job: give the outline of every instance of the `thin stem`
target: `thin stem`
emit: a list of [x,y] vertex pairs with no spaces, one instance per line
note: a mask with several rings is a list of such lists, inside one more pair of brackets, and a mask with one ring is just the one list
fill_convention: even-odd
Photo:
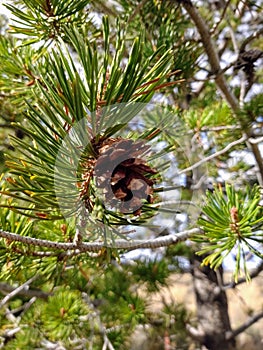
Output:
[[249,142],[252,144],[258,144],[263,142],[263,137],[258,137],[260,138],[249,138]]
[[191,166],[178,172],[179,175],[189,172],[203,164],[206,163],[212,159],[213,159],[225,153],[231,149],[233,147],[246,141],[247,140],[247,136],[245,135],[239,139],[227,145],[226,147],[219,151],[197,162]]
[[84,232],[86,227],[87,221],[86,208],[85,210],[84,204],[80,209],[78,219],[79,221],[76,226],[76,231],[73,243],[78,246],[81,245],[83,238]]
[[104,248],[112,248],[121,249],[132,250],[140,248],[151,248],[153,249],[177,244],[180,242],[185,241],[193,235],[198,234],[202,232],[199,228],[192,229],[169,235],[148,240],[134,240],[130,241],[124,240],[117,240],[110,244],[100,243],[94,242],[90,243],[82,242],[78,246],[74,243],[68,243],[56,242],[28,237],[17,235],[19,234],[11,233],[6,231],[0,230],[0,236],[7,239],[11,241],[17,241],[28,245],[42,247],[46,247],[54,249],[67,251],[71,250],[75,251],[76,255],[85,252],[97,252]]
[[0,303],[0,309],[12,298],[18,294],[22,291],[28,288],[31,283],[36,280],[39,276],[40,275],[34,275],[34,276],[17,288],[4,297]]
[[[227,284],[222,286],[222,288],[223,290],[232,289],[236,287],[236,286],[240,284],[245,283],[247,282],[247,278],[245,276],[244,278],[240,278],[237,282],[233,281]],[[263,272],[263,260],[258,266],[258,267],[254,269],[254,270],[250,272],[250,275],[251,279],[252,279],[259,275],[262,270]]]
[[0,128],[2,128],[15,129],[16,127],[14,125],[10,124],[0,124]]
[[251,317],[242,325],[235,330],[226,334],[226,339],[229,340],[233,339],[234,338],[239,335],[239,334],[244,332],[244,331],[255,323],[262,318],[263,318],[263,311],[260,312]]
[[195,24],[200,35],[205,50],[211,67],[212,73],[216,75],[215,81],[223,95],[225,96],[226,100],[233,110],[235,112],[237,112],[239,108],[238,102],[236,98],[228,87],[227,83],[223,75],[219,74],[221,70],[220,62],[218,54],[215,48],[214,43],[211,37],[210,31],[208,27],[196,8],[190,0],[188,1],[183,1],[182,4],[185,9]]
[[[212,74],[215,74],[215,82],[221,92],[235,115],[238,116],[240,111],[240,107],[237,99],[233,93],[230,89],[222,72],[221,69],[219,56],[211,36],[210,31],[207,25],[197,9],[193,4],[191,0],[181,2],[183,6],[195,24],[197,29],[199,33],[210,64]],[[259,150],[258,145],[247,142],[248,146],[252,151],[258,166],[258,180],[260,185],[263,185],[263,163],[260,151]],[[239,50],[244,49],[249,41],[245,41]],[[263,30],[257,31],[256,37],[260,35],[263,31]],[[255,37],[255,35],[252,35],[249,40],[253,40]],[[250,136],[247,130],[246,131],[247,136]],[[243,121],[239,119],[241,123]]]
[[[17,294],[18,295],[29,297],[35,297],[43,299],[46,299],[53,294],[50,293],[46,293],[41,290],[25,289],[21,289]],[[8,284],[4,283],[0,283],[0,291],[3,293],[12,293],[12,292],[17,289]]]
[[110,340],[107,335],[107,331],[106,328],[102,322],[100,315],[100,314],[95,308],[93,304],[91,303],[89,295],[85,293],[83,293],[82,296],[83,296],[83,300],[86,302],[90,309],[92,309],[94,317],[94,318],[98,324],[99,330],[102,336],[104,341],[103,345],[102,350],[107,350],[107,349],[111,350],[115,350]]
[[223,20],[226,14],[226,12],[228,8],[231,1],[232,0],[228,0],[225,4],[222,14],[219,20],[217,21],[212,29],[211,34],[212,35],[216,32],[220,24]]
[[240,47],[240,50],[239,51],[241,52],[245,50],[246,45],[252,41],[257,38],[261,35],[263,35],[263,28],[260,29],[256,31],[251,35],[244,40]]
[[139,12],[140,12],[141,8],[145,5],[148,0],[143,0],[138,4],[139,5],[135,7],[135,9],[128,19],[127,23],[126,23],[127,25],[131,23]]

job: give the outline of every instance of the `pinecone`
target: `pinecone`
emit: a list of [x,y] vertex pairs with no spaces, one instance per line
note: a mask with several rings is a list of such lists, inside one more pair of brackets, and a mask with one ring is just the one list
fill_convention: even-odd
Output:
[[89,170],[84,175],[85,180],[81,196],[85,198],[85,205],[91,212],[92,206],[89,194],[87,197],[89,183],[92,176],[95,179],[96,187],[104,197],[104,204],[116,209],[122,213],[126,214],[131,213],[135,215],[140,215],[143,202],[153,203],[153,187],[155,179],[150,178],[158,172],[146,164],[142,157],[146,154],[150,147],[145,145],[144,141],[136,141],[120,138],[115,138],[101,139],[98,142],[92,141],[93,146],[97,154],[96,158],[87,162]]

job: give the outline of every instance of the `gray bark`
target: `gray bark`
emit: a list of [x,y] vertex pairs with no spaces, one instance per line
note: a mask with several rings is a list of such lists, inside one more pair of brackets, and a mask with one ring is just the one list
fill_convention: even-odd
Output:
[[210,350],[232,350],[236,349],[235,344],[235,339],[227,340],[227,335],[232,331],[229,318],[227,297],[225,291],[220,288],[220,279],[222,282],[223,274],[223,269],[221,268],[216,272],[207,266],[201,266],[197,257],[193,261],[192,273],[197,307],[198,327],[203,334],[203,345]]

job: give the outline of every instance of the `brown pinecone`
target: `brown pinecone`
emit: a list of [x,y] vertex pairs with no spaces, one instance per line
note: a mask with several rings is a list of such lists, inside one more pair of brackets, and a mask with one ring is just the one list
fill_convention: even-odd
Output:
[[[93,170],[86,172],[82,196],[87,192],[91,176],[95,177],[96,186],[102,193],[105,199],[104,204],[116,209],[123,213],[132,213],[135,215],[140,215],[144,199],[149,203],[153,203],[153,186],[156,181],[150,177],[158,172],[146,164],[142,157],[146,154],[150,147],[145,145],[144,141],[136,141],[120,138],[109,138],[105,140],[101,139],[95,144],[94,139],[92,142],[98,158],[92,164]],[[91,207],[90,198],[86,196],[86,206],[88,209]]]

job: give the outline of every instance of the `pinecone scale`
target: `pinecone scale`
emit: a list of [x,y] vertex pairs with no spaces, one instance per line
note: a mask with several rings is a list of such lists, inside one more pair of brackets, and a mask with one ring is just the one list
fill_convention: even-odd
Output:
[[129,139],[118,138],[110,138],[103,140],[99,140],[96,144],[93,140],[93,146],[98,156],[88,163],[92,164],[83,175],[84,183],[83,181],[81,196],[84,198],[85,204],[89,211],[92,211],[92,205],[91,200],[87,192],[91,179],[94,179],[96,187],[104,198],[103,202],[106,207],[108,206],[124,214],[140,215],[142,209],[143,203],[153,203],[153,186],[156,182],[156,177],[157,171],[147,164],[143,158],[149,151],[149,146],[145,145],[144,141],[134,141]]

